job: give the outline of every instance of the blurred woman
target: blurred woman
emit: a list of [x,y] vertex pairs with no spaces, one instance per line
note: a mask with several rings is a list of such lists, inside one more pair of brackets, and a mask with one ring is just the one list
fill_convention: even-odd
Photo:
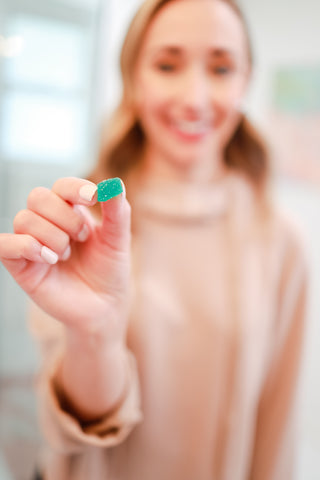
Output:
[[[69,178],[57,180],[51,191],[38,187],[29,194],[27,208],[16,215],[13,234],[0,235],[0,254],[4,264],[37,305],[32,326],[43,347],[44,363],[39,387],[42,423],[50,447],[42,466],[45,480],[115,479],[120,480],[281,480],[293,478],[294,409],[304,318],[305,288],[305,262],[294,230],[268,197],[269,160],[263,142],[241,112],[252,68],[252,51],[246,26],[239,8],[230,0],[148,0],[141,6],[129,29],[123,48],[121,60],[124,87],[122,100],[108,128],[97,167],[88,180]],[[96,183],[116,174],[125,181],[133,216],[122,183],[112,180],[122,193],[98,205]]]

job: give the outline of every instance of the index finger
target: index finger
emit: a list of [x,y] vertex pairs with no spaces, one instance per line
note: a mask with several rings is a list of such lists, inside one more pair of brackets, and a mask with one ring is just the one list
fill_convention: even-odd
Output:
[[52,191],[64,200],[72,204],[78,204],[87,206],[91,206],[95,204],[97,200],[97,187],[94,183],[87,180],[75,177],[66,177],[57,180],[52,187]]

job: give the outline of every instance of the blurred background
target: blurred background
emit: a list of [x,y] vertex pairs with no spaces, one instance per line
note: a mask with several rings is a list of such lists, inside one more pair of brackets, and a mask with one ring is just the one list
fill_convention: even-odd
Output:
[[[0,7],[0,232],[11,231],[12,219],[19,209],[24,208],[28,192],[36,185],[51,187],[55,179],[67,175],[86,175],[96,160],[100,126],[115,105],[120,94],[118,63],[119,48],[128,22],[141,0],[21,0],[1,0]],[[320,32],[319,28],[320,4],[317,0],[271,0],[264,2],[240,0],[251,30],[256,58],[254,75],[246,106],[247,113],[265,134],[272,149],[275,165],[274,195],[300,226],[307,249],[311,280],[308,314],[308,324],[302,373],[298,460],[296,480],[318,480],[320,476],[318,453],[320,449],[320,375],[317,368],[320,363],[320,81]],[[39,358],[26,325],[26,297],[0,265],[0,480],[30,480],[42,440],[37,425],[35,400],[33,389]]]

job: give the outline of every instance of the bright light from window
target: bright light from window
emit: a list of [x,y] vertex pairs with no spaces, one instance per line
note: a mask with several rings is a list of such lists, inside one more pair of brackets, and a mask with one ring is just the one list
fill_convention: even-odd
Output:
[[33,16],[22,15],[11,18],[7,29],[9,39],[16,39],[11,41],[12,45],[8,45],[8,40],[3,42],[8,50],[19,47],[17,39],[23,40],[23,48],[20,55],[4,63],[4,79],[14,85],[23,82],[28,84],[49,86],[61,88],[86,88],[88,72],[86,67],[88,55],[88,39],[83,29],[79,26]]
[[69,162],[80,158],[83,153],[86,136],[85,125],[85,110],[81,102],[77,100],[60,99],[42,95],[26,95],[17,93],[7,94],[4,100],[1,123],[3,126],[1,134],[1,142],[3,153],[7,158],[15,160],[47,162]]
[[17,56],[21,54],[23,50],[24,46],[24,40],[22,36],[16,36],[6,37],[0,36],[0,56],[7,57],[9,57],[8,58]]

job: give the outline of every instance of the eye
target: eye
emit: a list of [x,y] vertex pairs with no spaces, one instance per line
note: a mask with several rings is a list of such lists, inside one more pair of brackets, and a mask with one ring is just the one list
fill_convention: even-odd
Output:
[[231,73],[232,71],[232,70],[229,66],[223,65],[217,65],[219,66],[214,66],[212,69],[212,71],[214,74],[223,76]]
[[170,63],[159,63],[157,66],[158,70],[162,71],[163,72],[173,72],[175,69],[175,65],[174,65]]

